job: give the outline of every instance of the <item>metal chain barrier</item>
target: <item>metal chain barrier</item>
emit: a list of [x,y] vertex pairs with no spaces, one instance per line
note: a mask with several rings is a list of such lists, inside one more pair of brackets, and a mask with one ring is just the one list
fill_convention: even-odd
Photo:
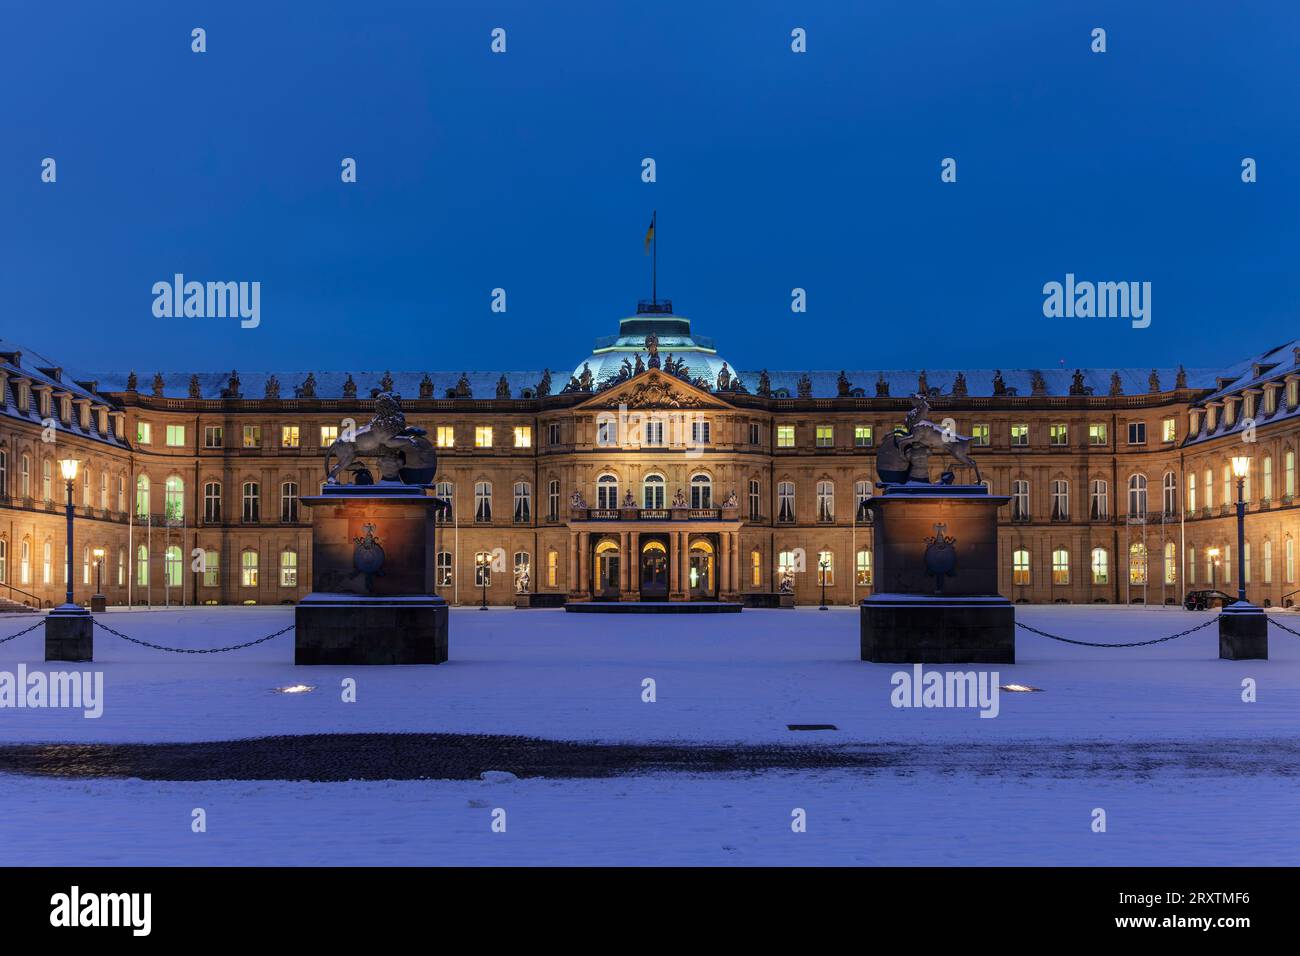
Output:
[[41,619],[29,627],[15,633],[4,638],[0,638],[0,644],[5,643],[32,631],[44,625],[45,621],[44,616]]
[[1288,627],[1277,620],[1272,615],[1268,615],[1268,620],[1277,627],[1295,636],[1300,637],[1300,632]]
[[1217,622],[1218,618],[1215,616],[1204,622],[1180,632],[1168,636],[1150,640],[1124,643],[1106,643],[1090,642],[1067,638],[1051,634],[1019,621],[1015,622],[1016,626],[1043,637],[1070,644],[1082,646],[1105,648],[1120,648],[1145,646],[1157,644],[1173,640],[1190,634]]
[[124,634],[95,619],[93,623],[97,626],[113,635],[132,643],[160,651],[189,654],[210,654],[228,652],[248,648],[265,642],[282,635],[294,629],[294,623],[290,625],[264,637],[243,643],[220,648],[200,649],[169,647],[134,638]]

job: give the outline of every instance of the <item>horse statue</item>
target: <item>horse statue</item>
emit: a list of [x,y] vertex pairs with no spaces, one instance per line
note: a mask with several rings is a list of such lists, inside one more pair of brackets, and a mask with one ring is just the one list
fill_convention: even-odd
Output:
[[[375,416],[369,424],[345,433],[332,443],[325,453],[326,484],[338,484],[337,475],[350,467],[358,456],[374,457],[378,462],[382,480],[412,485],[428,485],[433,481],[437,464],[436,449],[428,440],[424,429],[408,425],[399,404],[400,396],[390,392],[380,392],[375,395]],[[331,458],[338,459],[331,468]]]
[[[976,484],[982,483],[978,466],[970,451],[973,438],[959,435],[928,420],[931,409],[928,396],[918,393],[912,396],[913,407],[905,417],[904,426],[896,429],[881,445],[876,458],[877,473],[882,482],[892,484],[911,482],[929,483],[928,463],[931,452],[946,454],[974,470]],[[951,472],[944,474],[943,483],[952,483]]]

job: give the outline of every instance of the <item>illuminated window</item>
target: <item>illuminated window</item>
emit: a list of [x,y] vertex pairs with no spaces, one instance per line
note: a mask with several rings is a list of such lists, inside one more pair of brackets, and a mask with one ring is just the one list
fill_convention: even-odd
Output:
[[856,448],[871,447],[873,443],[873,427],[870,425],[857,425],[854,429],[854,443]]
[[864,549],[858,551],[856,557],[856,582],[858,586],[871,586],[873,582],[872,569],[872,553],[868,550]]
[[182,583],[182,555],[180,547],[174,545],[166,548],[164,555],[164,580],[166,585],[170,587],[180,587]]
[[324,448],[328,448],[338,439],[339,431],[339,426],[331,425],[322,425],[319,427],[320,439],[320,447]]
[[1064,549],[1055,549],[1052,554],[1052,580],[1054,585],[1069,585],[1069,552]]
[[1105,446],[1108,440],[1107,429],[1107,425],[1103,423],[1093,423],[1089,425],[1089,444],[1092,446]]
[[757,588],[762,586],[763,581],[762,576],[762,563],[761,552],[757,550],[753,550],[750,555],[751,573],[751,587]]
[[219,553],[214,550],[205,550],[203,557],[202,572],[203,585],[207,587],[215,587],[219,585]]
[[300,447],[300,428],[296,425],[286,425],[281,427],[281,447],[288,448],[296,448]]
[[449,448],[454,447],[454,426],[437,426],[436,431],[436,446],[442,448]]
[[834,558],[832,552],[823,550],[819,552],[818,557],[817,584],[820,585],[832,586],[834,583]]
[[1020,549],[1013,552],[1013,585],[1028,585],[1030,581],[1030,558],[1027,550]]
[[259,556],[257,552],[249,550],[241,553],[241,585],[245,587],[256,587],[258,583],[258,568]]
[[532,445],[532,431],[531,426],[515,426],[513,429],[514,447],[519,448],[530,448]]
[[1177,432],[1176,425],[1176,420],[1173,418],[1167,418],[1162,420],[1162,441],[1167,443],[1175,441]]
[[166,427],[166,445],[172,447],[183,447],[185,444],[185,426],[177,424],[168,424]]
[[547,556],[547,586],[553,588],[558,586],[559,557],[558,552],[554,550],[549,550]]
[[834,430],[832,425],[816,425],[815,436],[816,447],[821,448],[829,448],[834,446]]
[[1029,428],[1028,424],[1011,424],[1011,446],[1027,446],[1029,443]]
[[777,425],[777,448],[791,448],[795,447],[795,427],[792,425]]
[[261,429],[260,425],[244,425],[242,428],[242,447],[248,449],[256,449],[261,447]]
[[493,430],[491,426],[485,426],[481,425],[475,427],[475,447],[480,448],[491,448],[493,444]]
[[1146,585],[1148,580],[1147,567],[1147,554],[1145,545],[1140,542],[1134,542],[1129,548],[1129,582],[1134,585]]
[[979,447],[986,447],[990,445],[991,437],[990,425],[986,424],[977,424],[972,427],[971,434],[972,444]]
[[1109,578],[1108,561],[1108,552],[1102,548],[1094,548],[1091,553],[1091,561],[1092,581],[1093,585],[1107,585]]
[[151,423],[141,421],[137,423],[137,443],[142,444],[150,444],[152,439],[152,434]]
[[1049,430],[1049,442],[1051,446],[1062,447],[1068,445],[1068,430],[1067,425],[1060,423],[1050,425]]
[[290,549],[281,552],[280,569],[280,586],[285,587],[297,587],[298,575],[298,556],[296,551]]

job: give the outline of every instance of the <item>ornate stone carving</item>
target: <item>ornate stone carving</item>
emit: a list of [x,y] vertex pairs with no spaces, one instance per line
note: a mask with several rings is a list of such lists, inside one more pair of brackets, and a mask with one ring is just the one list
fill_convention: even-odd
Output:
[[958,371],[955,376],[952,388],[952,396],[959,398],[965,398],[968,394],[968,388],[966,379],[963,372]]
[[875,385],[876,397],[888,397],[890,393],[889,384],[881,371]]
[[767,370],[763,369],[759,374],[759,380],[757,394],[762,397],[770,397],[772,393],[770,376]]
[[165,379],[161,373],[156,373],[153,379],[152,386],[152,393],[154,397],[163,397],[165,390]]
[[1123,395],[1123,387],[1121,378],[1118,372],[1114,371],[1111,377],[1109,395],[1113,397]]
[[430,399],[433,397],[434,385],[430,376],[425,372],[419,385],[419,390],[418,394],[420,399]]
[[136,374],[133,370],[129,372],[126,383],[126,391],[137,391],[138,379]]
[[851,395],[852,385],[846,374],[846,370],[841,370],[837,379],[837,393],[839,397],[848,397]]
[[202,395],[199,380],[197,374],[192,374],[189,381],[188,393],[190,399],[201,399]]
[[273,374],[267,377],[264,387],[264,398],[275,400],[280,398],[280,384],[278,378]]
[[1160,384],[1160,379],[1156,369],[1152,369],[1148,381],[1148,391],[1152,393],[1158,393],[1161,391]]
[[542,377],[538,383],[536,389],[538,397],[546,397],[550,395],[552,390],[552,379],[550,370],[548,368],[544,370]]
[[[424,429],[408,426],[399,404],[400,396],[383,391],[375,396],[375,414],[370,423],[357,429],[347,437],[339,436],[325,452],[326,482],[332,484],[337,483],[337,474],[350,467],[356,458],[363,456],[378,459],[382,480],[417,485],[428,485],[434,478],[437,459],[436,450],[428,440]],[[330,458],[337,458],[337,464],[330,468]]]
[[511,395],[510,388],[508,380],[503,373],[499,379],[496,386],[496,399],[509,399]]
[[1000,369],[994,371],[995,373],[992,382],[992,387],[993,395],[997,397],[1007,396],[1007,388]]
[[299,389],[299,397],[307,399],[312,399],[316,398],[316,388],[317,382],[314,373],[309,373]]
[[601,402],[601,407],[614,408],[624,405],[629,408],[642,408],[659,407],[678,408],[699,407],[707,404],[700,397],[673,386],[671,382],[664,379],[661,374],[653,374],[627,388],[621,389]]
[[810,376],[806,373],[802,374],[797,383],[797,394],[799,398],[811,398],[812,394],[812,385]]
[[343,385],[343,397],[346,399],[355,399],[357,394],[357,387],[350,373],[349,373]]
[[1040,370],[1034,370],[1031,375],[1031,395],[1036,396],[1047,396],[1047,388],[1045,379]]

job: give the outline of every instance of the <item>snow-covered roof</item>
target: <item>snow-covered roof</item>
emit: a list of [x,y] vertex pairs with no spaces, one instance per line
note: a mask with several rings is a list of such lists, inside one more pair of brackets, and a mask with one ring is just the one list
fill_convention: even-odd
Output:
[[[90,388],[97,387],[92,377],[73,375],[43,355],[4,339],[0,339],[0,367],[9,377],[9,385],[0,392],[0,415],[28,422],[38,427],[43,425],[39,404],[33,400],[24,411],[18,404],[18,378],[30,379],[34,388],[49,386],[55,394],[66,393],[76,401],[89,401],[94,406],[111,406],[110,402]],[[125,443],[119,440],[114,432],[111,422],[107,422],[105,432],[99,430],[99,414],[90,414],[88,427],[82,428],[80,413],[74,412],[66,424],[56,409],[52,417],[56,431],[124,447]]]

